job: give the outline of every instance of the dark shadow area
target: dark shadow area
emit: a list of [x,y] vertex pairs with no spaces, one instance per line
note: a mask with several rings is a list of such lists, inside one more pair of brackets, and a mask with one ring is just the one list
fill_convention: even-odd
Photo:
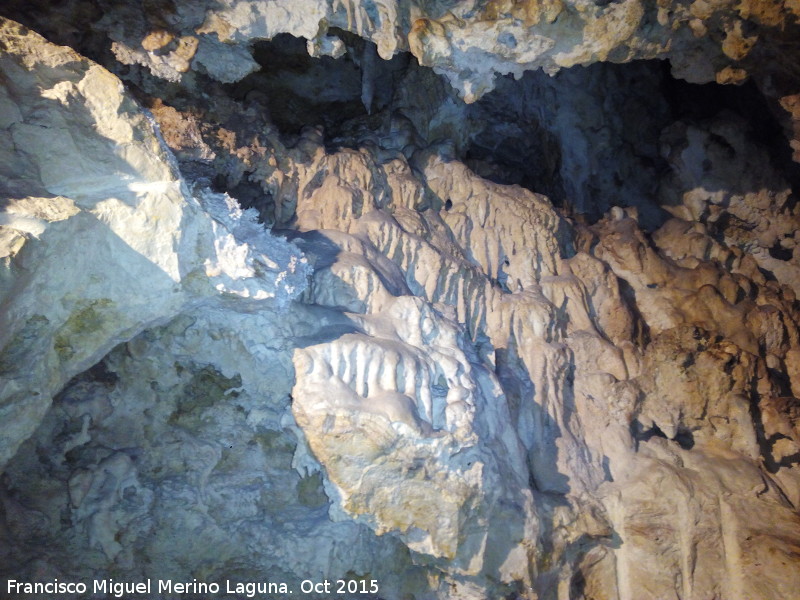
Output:
[[[639,209],[641,226],[648,231],[657,228],[669,217],[657,200],[658,184],[670,171],[658,148],[661,130],[678,120],[700,123],[728,110],[746,122],[752,142],[768,150],[772,163],[797,192],[800,188],[800,165],[793,161],[780,119],[788,119],[774,100],[767,100],[752,79],[740,85],[692,84],[671,77],[669,62],[653,60],[617,64],[603,63],[565,69],[552,77],[540,71],[527,72],[518,81],[508,76],[496,79],[496,89],[465,109],[463,122],[452,128],[467,138],[459,141],[459,158],[482,177],[504,184],[516,184],[545,195],[568,212],[583,215],[592,223],[614,206],[634,206]],[[205,80],[199,71],[193,85],[212,94],[222,93],[240,102],[242,107],[257,106],[290,140],[305,126],[322,126],[327,142],[353,145],[366,130],[378,134],[389,123],[406,71],[417,62],[407,53],[400,53],[387,62],[378,57],[373,44],[349,32],[331,27],[326,34],[338,40],[337,58],[308,56],[307,40],[283,34],[253,44],[253,56],[262,69],[228,86]],[[111,69],[133,86],[144,86],[148,95],[172,96],[171,105],[200,105],[189,89],[153,77],[144,68],[119,64],[110,52],[110,39],[98,28],[76,26],[98,22],[104,13],[94,0],[7,1],[1,11],[57,42],[68,45]],[[755,51],[766,71],[773,72],[781,89],[789,89],[800,76],[790,59],[796,55],[793,30],[782,33],[771,32],[773,44],[759,45]],[[246,197],[258,192],[255,185],[227,191]],[[135,12],[160,12],[149,2]],[[773,256],[784,261],[789,254],[775,247]],[[420,97],[427,103],[432,97],[414,92],[405,99]],[[154,17],[150,29],[169,26]],[[446,3],[438,8],[426,4],[426,10],[447,11]],[[130,23],[130,28],[143,27],[142,23]]]
[[[87,56],[92,57],[92,49],[99,48],[98,41],[105,36],[87,26],[103,18],[103,10],[99,3],[91,0],[5,0],[0,7],[0,14],[16,21],[44,36],[49,40],[60,45],[66,45]],[[78,23],[88,25],[85,27],[76,27]]]
[[639,309],[635,291],[631,285],[624,278],[617,278],[621,297],[634,317],[633,321],[634,327],[632,334],[632,339],[641,347],[646,347],[651,342],[652,338],[649,327],[646,320]]
[[685,450],[689,450],[693,448],[695,443],[694,438],[692,431],[686,428],[679,427],[674,437],[673,436],[673,441],[677,442],[680,447]]
[[270,41],[255,42],[252,55],[262,68],[236,83],[222,87],[234,100],[261,105],[284,135],[297,135],[305,126],[322,126],[330,139],[339,135],[343,124],[354,119],[365,119],[389,105],[397,80],[409,63],[410,55],[402,53],[387,61],[380,58],[374,44],[348,32],[332,28],[328,34],[339,38],[343,53],[338,59],[330,56],[309,57],[306,40],[286,34],[277,35]]
[[467,109],[474,132],[462,159],[481,176],[502,183],[515,183],[548,197],[567,212],[585,215],[591,221],[597,220],[613,205],[638,206],[646,222],[657,225],[664,217],[653,201],[657,173],[664,167],[658,152],[658,134],[670,121],[669,111],[658,90],[662,75],[660,63],[653,61],[639,61],[627,64],[602,64],[564,69],[552,77],[540,71],[527,72],[518,81],[509,76],[496,79],[496,88]]
[[[210,189],[218,193],[226,193],[235,199],[243,209],[254,208],[258,213],[258,221],[267,225],[272,225],[274,220],[275,206],[273,195],[265,191],[260,183],[254,178],[252,173],[246,172],[234,185],[230,185],[224,174],[213,174],[208,180]],[[198,179],[189,178],[193,181],[198,181]]]
[[770,256],[778,260],[787,261],[791,260],[793,257],[793,253],[791,249],[785,248],[778,243],[768,249]]
[[[759,398],[754,394],[750,404],[750,409],[762,458],[766,469],[769,474],[775,474],[782,468],[790,468],[800,463],[800,453],[796,453],[776,459],[774,452],[774,447],[779,440],[789,438],[784,433],[774,433],[768,436],[765,430]],[[771,409],[783,418],[788,426],[796,429],[800,421],[800,399],[789,396],[784,396],[765,400],[771,405]]]
[[673,78],[669,72],[669,63],[663,63],[664,75],[662,79],[661,92],[669,105],[673,120],[686,120],[692,122],[708,120],[727,110],[747,122],[751,141],[766,149],[774,166],[780,171],[796,192],[800,191],[800,165],[792,160],[792,150],[788,143],[783,129],[776,115],[776,110],[780,110],[769,103],[751,78],[740,85],[723,85],[715,83],[695,84]]
[[630,425],[630,430],[636,446],[637,451],[640,443],[649,441],[653,438],[671,439],[671,441],[676,442],[683,450],[691,450],[695,443],[693,434],[690,429],[683,427],[678,427],[674,437],[670,438],[655,424],[646,429],[638,420],[634,420]]
[[636,444],[637,451],[640,442],[646,442],[655,437],[666,439],[669,439],[665,433],[655,424],[646,429],[637,419],[630,424],[631,434]]
[[533,120],[527,120],[515,124],[505,123],[490,123],[472,138],[469,146],[463,156],[463,161],[472,171],[488,180],[505,185],[517,184],[532,191],[546,195],[557,205],[563,205],[566,196],[560,171],[561,165],[561,152],[559,143],[555,136]]
[[[776,114],[776,110],[751,80],[742,85],[692,84],[671,77],[668,62],[654,60],[617,64],[602,63],[566,69],[551,77],[541,72],[527,72],[518,81],[509,76],[497,78],[496,88],[468,108],[470,139],[459,157],[479,175],[499,183],[519,185],[548,196],[555,205],[584,216],[590,222],[598,220],[613,206],[638,207],[640,224],[647,230],[654,230],[671,216],[658,204],[659,184],[671,170],[660,149],[662,131],[677,121],[700,124],[724,114],[732,114],[746,125],[748,145],[767,150],[771,164],[796,190],[800,189],[800,166],[791,160],[791,149]],[[709,179],[708,190],[719,186]],[[731,190],[732,194],[759,190]]]

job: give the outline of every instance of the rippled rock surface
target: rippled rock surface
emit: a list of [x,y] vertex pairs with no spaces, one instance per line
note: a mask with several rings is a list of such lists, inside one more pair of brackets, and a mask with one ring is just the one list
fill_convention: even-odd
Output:
[[[301,597],[304,580],[377,581],[363,597],[393,599],[786,599],[800,588],[800,260],[796,108],[800,82],[788,61],[798,52],[786,39],[798,26],[798,3],[638,2],[318,2],[112,3],[75,0],[51,5],[10,3],[6,12],[71,50],[7,18],[0,21],[0,504],[0,578],[24,581],[161,580],[220,582],[219,598],[240,597],[223,582],[284,582],[273,597]],[[618,64],[644,57],[671,61]]]

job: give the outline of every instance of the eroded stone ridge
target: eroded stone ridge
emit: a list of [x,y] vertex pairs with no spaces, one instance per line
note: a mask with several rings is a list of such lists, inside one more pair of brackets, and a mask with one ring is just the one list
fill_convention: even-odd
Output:
[[[489,89],[494,72],[650,56],[684,58],[698,80],[714,79],[731,64],[707,57],[744,61],[756,42],[742,18],[777,30],[796,21],[797,5],[699,3],[625,2],[425,4],[336,3],[222,2],[212,11],[177,3],[156,29],[138,4],[109,11],[101,22],[120,62],[137,63],[185,88],[167,88],[149,116],[113,74],[6,19],[0,27],[0,144],[2,327],[2,461],[0,574],[18,579],[116,571],[129,579],[257,580],[266,571],[295,589],[309,576],[377,578],[384,598],[484,599],[489,598],[790,598],[800,586],[800,466],[800,349],[796,202],[782,171],[735,116],[677,120],[662,131],[655,152],[662,160],[657,203],[666,213],[654,230],[640,224],[637,206],[614,206],[592,224],[531,190],[484,180],[452,154],[457,141],[431,144],[431,132],[455,131],[466,113],[446,94],[414,115],[394,114],[367,133],[355,126],[333,145],[320,127],[282,136],[258,106],[211,90],[193,106],[183,96],[193,69],[229,82],[255,68],[244,49],[250,42],[290,30],[325,48],[320,21],[371,38],[384,59],[402,47],[409,31],[413,52],[448,76],[470,100]],[[248,210],[211,184],[257,196]]]

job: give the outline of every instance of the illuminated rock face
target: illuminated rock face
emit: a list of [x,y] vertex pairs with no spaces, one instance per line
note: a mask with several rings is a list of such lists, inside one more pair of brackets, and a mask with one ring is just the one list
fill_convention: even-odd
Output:
[[177,81],[194,70],[221,82],[236,82],[259,68],[248,50],[254,41],[271,39],[283,32],[307,39],[312,55],[341,55],[345,49],[329,31],[330,27],[353,33],[374,43],[379,56],[387,60],[400,51],[411,51],[420,63],[441,72],[469,103],[493,88],[495,74],[519,74],[539,67],[549,72],[599,61],[626,62],[638,59],[669,59],[677,76],[693,82],[739,83],[746,78],[762,52],[780,54],[785,51],[786,31],[800,21],[800,6],[795,0],[781,2],[750,0],[734,5],[726,0],[691,2],[664,0],[654,4],[636,0],[612,1],[568,0],[503,0],[454,2],[446,0],[387,2],[296,0],[221,0],[198,2],[179,0],[169,3],[108,5],[101,15],[89,4],[77,0],[57,9],[62,17],[76,23],[76,16],[94,18],[98,29],[110,39],[112,52],[122,64],[140,64],[161,78]]
[[150,325],[173,317],[185,308],[219,292],[255,298],[268,297],[291,298],[305,286],[304,265],[298,251],[260,232],[257,242],[246,243],[255,228],[235,205],[229,207],[224,199],[207,196],[204,204],[189,195],[166,146],[160,141],[154,124],[125,92],[121,82],[103,68],[68,49],[57,47],[10,21],[3,21],[1,66],[5,84],[2,91],[4,224],[3,247],[3,391],[5,419],[9,424],[0,447],[0,461],[6,463],[21,441],[30,435],[50,403],[50,398],[74,375],[93,365],[115,345]]
[[[756,68],[750,47],[774,48],[797,20],[797,3],[740,5],[618,2],[508,3],[285,3],[233,2],[198,4],[109,6],[93,31],[114,41],[104,58],[135,90],[101,66],[8,20],[0,24],[0,251],[0,412],[4,422],[0,446],[0,576],[19,580],[166,579],[222,583],[226,580],[281,582],[299,594],[303,580],[376,580],[381,598],[470,599],[513,597],[545,599],[790,598],[800,586],[800,332],[796,173],[776,149],[761,145],[743,113],[690,114],[624,85],[665,86],[665,73],[638,64],[627,80],[616,66],[566,71],[556,80],[493,81],[494,73],[669,56],[673,71],[692,80],[729,82]],[[791,82],[781,81],[767,96],[782,100],[776,130],[792,131]],[[350,31],[372,41],[383,59],[407,48],[457,89],[402,56],[384,64]],[[293,130],[292,112],[312,118],[322,107],[336,110],[317,126]],[[307,47],[285,38],[283,47],[249,45],[285,32],[308,37]],[[76,1],[54,8],[54,14],[81,16],[88,6]],[[559,198],[500,182],[515,179]],[[290,65],[283,71],[268,70],[277,55]]]

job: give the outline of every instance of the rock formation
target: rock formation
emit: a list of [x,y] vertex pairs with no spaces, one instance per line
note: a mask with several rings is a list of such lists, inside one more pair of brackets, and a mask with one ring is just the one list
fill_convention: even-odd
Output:
[[[493,599],[616,600],[791,599],[800,587],[800,212],[798,202],[800,3],[786,2],[560,2],[152,1],[140,3],[76,0],[54,3],[13,1],[0,13],[0,322],[0,578],[8,597],[43,598],[8,582],[86,582],[89,589],[58,597],[91,598],[97,581],[221,584],[203,597],[237,598],[257,595],[235,582],[273,582],[269,598]],[[356,588],[306,590],[306,583],[352,581]],[[132,598],[182,597],[154,586]]]

